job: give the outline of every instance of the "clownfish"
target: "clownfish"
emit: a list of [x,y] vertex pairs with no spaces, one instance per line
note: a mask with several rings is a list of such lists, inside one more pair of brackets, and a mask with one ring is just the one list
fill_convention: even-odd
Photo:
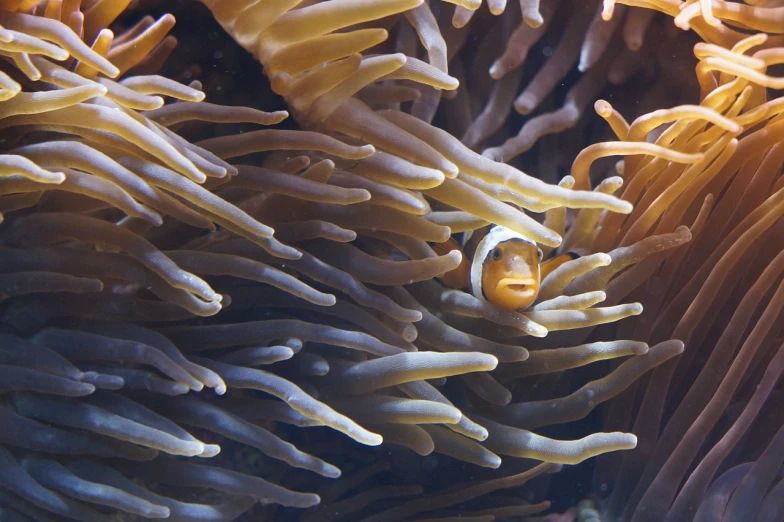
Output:
[[580,256],[576,253],[568,252],[544,261],[542,251],[533,241],[505,227],[491,225],[472,233],[461,247],[453,237],[443,243],[430,244],[434,251],[440,255],[456,249],[463,253],[463,258],[459,266],[452,271],[444,274],[439,278],[444,285],[454,289],[469,290],[476,297],[490,302],[506,310],[515,311],[524,309],[533,304],[538,296],[542,280],[554,270],[566,262]]

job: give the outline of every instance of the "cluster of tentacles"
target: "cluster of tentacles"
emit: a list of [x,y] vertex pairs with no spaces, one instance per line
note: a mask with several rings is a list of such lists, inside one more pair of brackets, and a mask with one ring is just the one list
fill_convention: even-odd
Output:
[[[0,215],[0,518],[11,520],[147,520],[205,521],[256,520],[502,520],[533,516],[550,508],[548,485],[564,468],[598,455],[594,498],[557,519],[650,520],[780,520],[781,461],[781,413],[763,411],[782,371],[781,333],[782,213],[782,102],[767,100],[766,88],[780,85],[764,71],[784,58],[776,37],[749,36],[727,28],[731,20],[760,31],[759,14],[737,15],[722,2],[687,2],[676,19],[709,40],[694,47],[701,98],[627,121],[605,100],[594,105],[618,139],[583,148],[557,186],[499,161],[523,153],[542,137],[577,125],[606,84],[629,78],[646,29],[662,23],[643,1],[624,12],[611,4],[558,10],[556,3],[486,1],[493,20],[479,1],[367,0],[204,0],[218,23],[260,61],[274,91],[285,99],[301,130],[257,127],[281,124],[289,114],[208,103],[198,80],[187,86],[154,73],[174,49],[173,16],[144,17],[126,0],[1,0],[0,5]],[[430,245],[492,222],[537,240],[546,254],[576,250],[585,253],[546,277],[534,306],[510,313],[462,291],[447,289],[437,279],[461,262],[460,251],[438,256]],[[498,149],[474,150],[503,134],[527,52],[551,31],[564,32],[561,41],[513,105],[522,114],[533,112],[576,63],[581,72],[561,109],[533,117]],[[505,51],[492,40],[471,51],[470,38],[490,23],[513,36]],[[620,154],[625,160],[592,188],[591,165]],[[468,74],[489,62],[491,83]],[[672,16],[678,4],[649,3]]]

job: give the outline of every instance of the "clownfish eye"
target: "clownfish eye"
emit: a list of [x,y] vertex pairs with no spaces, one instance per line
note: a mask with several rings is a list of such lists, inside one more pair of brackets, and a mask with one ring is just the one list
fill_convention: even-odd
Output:
[[541,249],[537,248],[537,252],[538,260],[541,262],[543,258],[543,252]]
[[498,260],[502,257],[503,253],[503,251],[498,247],[496,247],[492,252],[492,259],[494,260]]

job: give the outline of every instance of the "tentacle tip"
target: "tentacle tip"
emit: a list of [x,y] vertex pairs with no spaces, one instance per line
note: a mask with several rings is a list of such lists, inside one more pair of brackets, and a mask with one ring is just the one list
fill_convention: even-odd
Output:
[[495,356],[487,354],[480,354],[483,355],[481,369],[485,371],[489,371],[493,370],[498,366],[499,362]]
[[523,19],[526,24],[530,27],[535,29],[540,27],[543,25],[544,21],[542,16],[538,9],[529,8],[523,11]]
[[444,159],[440,169],[444,176],[451,179],[456,178],[459,173],[458,167],[453,163],[445,159]]
[[597,265],[600,266],[608,266],[611,262],[612,264],[612,258],[609,254],[605,253],[600,253],[596,254],[596,260],[598,261]]
[[500,163],[504,163],[503,159],[503,155],[498,147],[493,147],[485,149],[481,152],[481,156],[493,161]]
[[[108,88],[100,84],[95,83],[89,84],[83,87],[86,92],[94,95],[95,96],[105,96],[108,92]],[[163,99],[157,98],[160,99],[162,103]],[[80,88],[79,86],[75,88]]]
[[559,247],[562,243],[563,240],[561,236],[553,232],[552,234],[548,234],[545,236],[540,237],[539,242],[543,244],[548,247],[555,248]]
[[156,227],[160,227],[163,223],[163,218],[157,213],[151,211],[145,214],[145,219]]
[[183,447],[178,455],[192,457],[199,456],[205,453],[207,450],[208,445],[200,441],[183,441]]
[[627,201],[620,201],[616,208],[617,212],[623,214],[629,214],[633,211],[633,207],[634,208],[632,203]]
[[629,51],[633,52],[637,52],[641,50],[643,42],[642,40],[638,38],[633,38],[635,39],[628,39],[626,42],[626,46]]
[[112,65],[109,67],[103,68],[105,69],[100,72],[102,72],[111,78],[115,78],[119,77],[120,73],[120,69],[113,65]]
[[202,317],[209,317],[215,315],[223,309],[220,303],[206,303],[200,310],[196,311],[195,310],[196,314]]
[[636,355],[643,355],[649,352],[650,348],[648,344],[643,342],[639,342],[634,345],[633,349],[633,353]]
[[383,441],[383,437],[381,435],[373,433],[368,434],[362,441],[365,445],[372,446],[377,446],[381,445]]
[[358,147],[359,153],[355,159],[363,159],[369,157],[377,151],[373,145],[368,144]]
[[205,183],[208,177],[196,167],[194,166],[188,169],[188,173],[191,180],[200,185]]
[[56,49],[58,50],[52,52],[52,59],[59,61],[63,61],[69,59],[70,55],[66,50],[62,49]]
[[389,58],[394,60],[401,67],[407,63],[408,56],[403,53],[395,53],[397,54],[390,55]]
[[275,73],[270,80],[272,91],[281,96],[286,96],[289,92],[291,81],[291,76],[285,73]]
[[597,114],[602,117],[608,117],[611,113],[613,109],[611,104],[607,101],[603,99],[598,99],[594,104],[594,109]]
[[204,444],[204,450],[199,456],[201,457],[210,458],[218,455],[221,451],[221,446],[216,444]]
[[284,111],[278,111],[274,112],[271,114],[272,118],[272,124],[276,124],[281,122],[285,120],[290,117],[290,113],[288,111],[282,110]]
[[176,396],[188,394],[191,390],[191,388],[184,384],[180,383],[175,383],[173,387],[173,389],[172,394]]
[[443,90],[452,91],[459,89],[460,83],[458,79],[450,76],[449,78],[444,84],[442,88]]
[[522,93],[517,99],[514,103],[514,107],[515,111],[522,115],[526,115],[530,113],[535,109],[538,104],[538,100],[528,93]]
[[448,253],[447,253],[445,257],[449,257],[450,259],[454,259],[455,262],[459,264],[462,259],[463,259],[463,255],[461,251],[459,250],[453,250]]
[[171,512],[168,507],[155,505],[151,508],[145,514],[145,518],[149,517],[150,518],[169,518]]
[[330,478],[339,478],[342,473],[340,469],[332,465],[327,465],[321,474],[323,476]]
[[537,328],[531,329],[529,333],[533,337],[541,338],[545,338],[549,334],[549,330],[544,327],[540,327],[542,328]]

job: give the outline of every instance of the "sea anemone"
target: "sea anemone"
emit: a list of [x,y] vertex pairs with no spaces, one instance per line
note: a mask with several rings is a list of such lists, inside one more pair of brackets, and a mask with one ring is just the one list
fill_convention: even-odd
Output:
[[[229,36],[257,59],[273,91],[258,100],[222,72],[206,72],[191,48],[178,57],[171,13],[152,18],[157,3],[104,0],[0,1],[0,128],[0,308],[0,515],[11,520],[367,520],[514,520],[556,510],[550,520],[781,520],[782,421],[774,397],[782,367],[782,163],[780,102],[765,91],[783,84],[765,71],[783,60],[772,8],[717,2],[569,3],[569,10],[538,2],[385,0],[205,0],[186,39],[212,14]],[[580,252],[543,279],[537,300],[523,311],[509,311],[439,281],[463,260],[459,249],[439,256],[432,245],[491,224],[502,225],[537,242],[546,255]],[[696,65],[697,86],[627,124],[619,103],[596,99],[653,58],[669,70],[645,93],[646,104],[667,102],[662,86],[682,85],[666,53],[642,44],[652,30],[670,31],[663,50],[691,41],[653,8],[706,40],[693,46],[695,61],[677,57],[678,70]],[[590,469],[575,465],[597,456],[593,488],[559,495],[558,489]],[[604,142],[584,138],[591,103],[614,136]],[[532,47],[554,41],[549,61],[525,60]],[[572,135],[580,144],[548,158],[554,139]],[[511,107],[521,114],[535,113],[514,137]],[[188,85],[163,76],[169,55],[177,73]],[[237,84],[237,100],[209,87]],[[545,164],[538,177],[517,167]]]

